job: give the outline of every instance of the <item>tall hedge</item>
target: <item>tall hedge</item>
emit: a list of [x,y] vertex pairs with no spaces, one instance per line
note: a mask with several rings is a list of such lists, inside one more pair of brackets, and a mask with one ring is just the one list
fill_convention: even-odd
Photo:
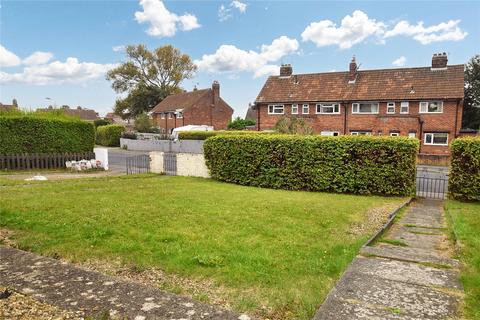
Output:
[[191,131],[183,131],[179,132],[179,140],[205,140],[208,138],[219,135],[243,135],[248,134],[246,135],[259,134],[272,134],[271,132],[257,131],[242,130],[228,131],[223,130],[215,131],[200,131],[195,130]]
[[418,139],[381,137],[354,137],[350,136],[332,137],[285,135],[225,135],[210,138],[205,141],[204,148],[207,165],[213,178],[242,185],[293,190],[323,191],[345,193],[395,195],[415,195],[416,160],[419,144]]
[[53,153],[76,152],[87,152],[93,150],[95,138],[95,133],[93,124],[76,119],[39,117],[28,115],[8,116],[0,116],[0,154],[31,153]]
[[454,199],[480,201],[480,137],[466,137],[454,140],[451,145],[451,167],[449,181],[449,193]]
[[120,139],[122,134],[125,130],[125,127],[120,125],[107,125],[103,126],[97,127],[96,132],[96,144],[106,146],[116,147],[120,146]]

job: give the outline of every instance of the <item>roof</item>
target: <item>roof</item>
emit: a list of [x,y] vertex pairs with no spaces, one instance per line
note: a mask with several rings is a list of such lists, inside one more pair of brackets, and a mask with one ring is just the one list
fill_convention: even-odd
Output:
[[7,111],[12,110],[17,108],[13,105],[8,105],[0,103],[0,111]]
[[[178,109],[182,109],[185,110],[197,104],[206,102],[201,102],[201,100],[206,101],[213,101],[213,90],[209,88],[210,89],[193,90],[195,91],[185,92],[174,94],[168,96],[164,99],[151,110],[152,113],[159,113],[169,111],[174,111]],[[220,98],[220,102],[227,107],[231,109],[231,108],[224,100]]]
[[336,72],[293,75],[289,77],[270,76],[261,90],[256,100],[257,103],[268,102],[322,101],[362,101],[385,100],[412,100],[429,98],[446,99],[458,99],[464,97],[464,65],[451,65],[444,69],[433,70],[429,67],[370,70],[358,71],[355,83],[348,84],[349,72]]
[[93,121],[99,119],[98,114],[95,110],[78,107],[75,109],[68,108],[64,108],[58,109],[48,107],[50,108],[44,108],[36,109],[44,112],[48,112],[56,110],[63,110],[66,115],[78,117],[83,120],[88,121]]
[[257,111],[253,106],[249,106],[246,114],[245,119],[249,119],[256,120],[257,118]]

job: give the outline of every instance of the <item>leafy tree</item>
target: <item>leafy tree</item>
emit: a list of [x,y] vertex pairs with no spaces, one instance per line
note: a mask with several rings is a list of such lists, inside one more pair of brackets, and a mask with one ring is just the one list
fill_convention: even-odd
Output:
[[18,103],[16,98],[14,98],[12,102],[13,107],[16,109],[18,109]]
[[104,119],[96,119],[98,120],[94,120],[93,125],[94,123],[95,128],[102,126],[103,126],[107,125],[112,124],[111,121]]
[[150,133],[155,131],[155,128],[152,127],[154,127],[153,122],[150,118],[146,113],[141,113],[143,114],[140,114],[136,117],[135,122],[134,129],[142,133]]
[[246,126],[252,126],[256,124],[256,121],[251,119],[243,119],[239,117],[232,121],[228,124],[228,129],[231,130],[245,130],[246,128]]
[[107,73],[107,80],[112,81],[112,88],[118,93],[127,93],[127,97],[117,99],[114,112],[124,118],[130,118],[149,111],[169,94],[176,93],[181,91],[180,85],[183,80],[192,78],[197,68],[188,55],[182,53],[177,49],[170,45],[162,46],[150,52],[145,45],[130,45],[125,48],[127,60]]
[[463,128],[480,129],[480,54],[478,54],[473,57],[470,60],[466,65],[465,72],[465,88],[464,109],[462,125]]
[[274,130],[280,133],[289,134],[294,134],[309,135],[313,134],[313,128],[306,123],[304,119],[294,117],[290,118],[284,117],[277,121],[275,125]]

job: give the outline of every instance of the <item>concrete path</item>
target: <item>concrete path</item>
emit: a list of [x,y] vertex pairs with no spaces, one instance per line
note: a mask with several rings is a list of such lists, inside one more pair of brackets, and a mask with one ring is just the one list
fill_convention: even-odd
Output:
[[314,320],[327,319],[450,319],[456,318],[459,305],[464,293],[459,282],[459,261],[451,259],[452,247],[446,235],[442,201],[428,200],[418,200],[410,206],[399,221],[395,223],[383,238],[373,246],[362,248],[360,255],[355,258],[315,316]]
[[149,319],[243,319],[249,319],[246,315],[238,316],[231,312],[197,302],[188,298],[171,294],[152,287],[117,279],[95,272],[82,269],[67,263],[12,248],[0,246],[0,284],[14,290],[28,295],[37,300],[66,310],[81,311],[87,316],[97,316],[106,312],[115,318],[140,320]]

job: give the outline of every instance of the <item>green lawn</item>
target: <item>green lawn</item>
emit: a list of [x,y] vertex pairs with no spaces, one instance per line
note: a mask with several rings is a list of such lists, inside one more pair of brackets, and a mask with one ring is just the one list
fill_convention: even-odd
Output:
[[450,230],[459,241],[460,245],[460,250],[459,257],[463,264],[461,275],[461,279],[466,293],[465,304],[465,316],[470,319],[480,319],[480,203],[469,203],[457,201],[448,201],[446,205],[447,214],[448,214]]
[[14,239],[23,248],[47,255],[57,254],[69,260],[80,262],[92,259],[108,261],[120,259],[124,264],[140,268],[159,267],[168,273],[199,281],[211,279],[234,309],[279,319],[307,319],[311,317],[341,273],[352,260],[359,248],[378,227],[366,216],[393,209],[406,199],[275,190],[240,186],[213,181],[209,179],[148,175],[136,176],[38,182],[31,185],[15,185],[0,179],[0,222],[0,227],[14,231]]

